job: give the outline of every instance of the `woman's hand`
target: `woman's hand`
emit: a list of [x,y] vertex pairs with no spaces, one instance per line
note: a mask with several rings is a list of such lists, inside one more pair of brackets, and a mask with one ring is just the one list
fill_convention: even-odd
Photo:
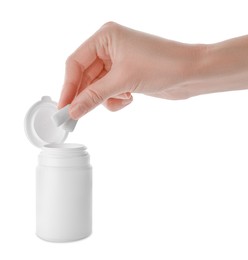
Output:
[[140,93],[161,98],[172,99],[182,99],[190,96],[187,90],[186,85],[190,83],[193,71],[199,57],[201,46],[184,44],[168,40],[133,30],[111,22],[101,27],[95,34],[86,41],[67,59],[66,66],[65,80],[59,104],[59,108],[71,103],[70,110],[70,114],[72,118],[77,119],[102,103],[111,111],[115,111],[120,109],[131,103],[133,99],[131,93]]
[[71,103],[70,110],[70,116],[74,119],[78,119],[101,103],[112,111],[119,110],[132,102],[132,93],[141,93],[156,97],[168,99],[183,99],[197,95],[216,92],[243,89],[248,89],[248,36],[241,37],[214,44],[205,45],[201,44],[185,44],[165,39],[130,29],[112,22],[101,27],[97,32],[80,46],[67,60],[64,86],[60,97],[59,108]]

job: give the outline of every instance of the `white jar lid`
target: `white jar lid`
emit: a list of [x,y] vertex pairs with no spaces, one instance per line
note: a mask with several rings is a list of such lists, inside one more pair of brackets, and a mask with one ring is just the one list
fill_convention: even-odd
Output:
[[34,104],[28,111],[26,115],[24,125],[25,123],[25,131],[28,138],[31,143],[38,147],[42,147],[45,145],[53,143],[63,143],[68,136],[68,132],[61,128],[56,126],[52,120],[52,116],[58,111],[57,107],[57,103],[51,100],[50,96],[43,96],[41,100]]

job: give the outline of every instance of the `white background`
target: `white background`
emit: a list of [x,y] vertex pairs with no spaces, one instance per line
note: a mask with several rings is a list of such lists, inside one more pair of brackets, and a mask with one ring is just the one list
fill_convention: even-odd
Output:
[[0,259],[48,259],[170,259],[240,259],[248,259],[248,165],[247,161],[248,139],[248,91],[230,92],[197,97],[182,101],[168,101],[134,94],[134,103],[120,112],[111,113],[101,106],[80,120],[75,130],[66,141],[87,144],[94,170],[93,211],[93,234],[87,239],[77,242],[60,244],[45,242],[35,236],[35,169],[39,150],[29,143],[24,133],[23,122],[26,110],[44,95],[50,95],[54,100],[58,100],[64,76],[64,64],[67,56],[104,23],[111,20],[136,29],[186,43],[213,43],[248,33],[248,20],[246,2],[241,0],[229,1],[165,0],[139,1],[130,0],[120,1],[82,1],[8,1],[0,0],[0,107],[1,111],[0,178]]

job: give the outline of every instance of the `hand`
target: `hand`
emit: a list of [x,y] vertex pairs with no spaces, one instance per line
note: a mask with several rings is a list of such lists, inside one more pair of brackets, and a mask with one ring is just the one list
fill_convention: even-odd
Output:
[[59,103],[59,109],[71,103],[70,110],[70,114],[73,119],[77,119],[84,115],[98,105],[102,103],[111,111],[116,111],[126,106],[132,102],[133,98],[131,93],[141,93],[156,97],[170,99],[183,99],[191,96],[186,87],[191,82],[195,64],[196,64],[203,45],[192,45],[179,43],[136,31],[122,26],[112,22],[110,22],[101,27],[95,34],[86,41],[67,59],[64,85]]

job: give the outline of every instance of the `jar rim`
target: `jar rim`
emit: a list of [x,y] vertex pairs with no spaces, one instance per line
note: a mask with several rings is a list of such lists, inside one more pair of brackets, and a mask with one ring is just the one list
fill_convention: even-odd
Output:
[[74,150],[74,151],[77,150],[85,150],[88,148],[85,145],[73,143],[52,143],[50,144],[45,145],[41,148],[44,150],[58,150],[62,151],[61,150],[65,151]]

